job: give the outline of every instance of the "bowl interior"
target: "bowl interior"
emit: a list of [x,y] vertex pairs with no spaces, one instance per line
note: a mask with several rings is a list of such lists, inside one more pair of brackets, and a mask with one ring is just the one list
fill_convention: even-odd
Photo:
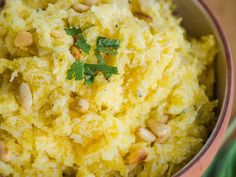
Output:
[[215,25],[212,21],[209,15],[198,1],[192,0],[174,0],[177,6],[177,14],[182,17],[183,21],[182,22],[183,27],[188,31],[186,32],[192,36],[193,36],[198,38],[204,35],[213,34],[216,38],[218,46],[218,53],[216,57],[215,67],[216,71],[215,96],[215,98],[219,100],[219,105],[217,110],[217,114],[220,115],[225,98],[226,93],[227,79],[226,80],[227,74],[227,69],[226,56],[223,42]]
[[[182,17],[182,26],[186,29],[188,34],[197,38],[203,35],[213,34],[216,38],[218,47],[218,53],[216,57],[215,64],[216,76],[216,80],[214,94],[215,94],[214,99],[219,100],[219,105],[216,111],[218,120],[217,121],[215,128],[212,132],[218,132],[217,127],[219,127],[222,122],[224,118],[224,111],[227,106],[227,96],[229,84],[229,78],[228,80],[229,74],[227,60],[227,52],[225,49],[225,41],[223,41],[222,37],[219,30],[216,26],[214,22],[209,14],[199,1],[193,0],[174,0],[177,6],[177,10],[176,11],[179,16]],[[176,174],[173,176],[179,176],[184,171],[195,163],[195,160],[201,156],[201,153],[199,152],[192,161]],[[209,144],[209,140],[214,138],[214,133],[212,133],[205,145],[201,151],[208,148],[207,144]]]

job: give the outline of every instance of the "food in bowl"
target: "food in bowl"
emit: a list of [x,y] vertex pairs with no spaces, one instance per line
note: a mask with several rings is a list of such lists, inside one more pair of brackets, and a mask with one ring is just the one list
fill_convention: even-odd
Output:
[[214,70],[213,65],[214,59],[217,49],[214,36],[210,34],[197,39],[187,35],[185,30],[180,25],[181,19],[173,14],[174,5],[171,1],[139,0],[106,0],[102,1],[90,0],[79,1],[73,0],[46,0],[42,1],[32,0],[6,0],[4,8],[0,12],[0,157],[0,173],[4,176],[63,176],[94,177],[125,176],[154,177],[169,176],[181,168],[199,151],[206,141],[215,123],[215,116],[214,109],[217,105],[217,101],[213,99]]

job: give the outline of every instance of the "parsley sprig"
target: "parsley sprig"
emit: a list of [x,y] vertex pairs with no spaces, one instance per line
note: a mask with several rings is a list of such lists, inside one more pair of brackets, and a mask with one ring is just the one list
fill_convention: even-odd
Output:
[[[99,36],[97,39],[96,45],[97,45],[95,50],[95,54],[101,67],[105,67],[105,61],[101,53],[102,52],[106,54],[115,55],[117,54],[117,50],[119,49],[120,45],[120,40],[113,39],[109,39],[104,37]],[[113,75],[111,74],[116,74],[116,72],[113,73],[112,71],[106,71],[108,72],[103,72],[106,79],[108,79]],[[116,69],[117,71],[117,68]]]
[[82,34],[80,34],[79,36],[78,34],[78,39],[75,44],[78,48],[82,50],[86,53],[89,54],[91,47],[86,41],[86,40]]
[[97,39],[97,47],[96,49],[97,51],[107,53],[105,54],[116,55],[117,53],[118,48],[119,50],[120,44],[120,40],[110,39],[103,37],[99,36]]
[[[103,53],[110,55],[116,55],[118,50],[120,46],[120,40],[113,39],[109,39],[104,37],[99,36],[97,39],[96,45],[96,49],[94,51],[95,55],[98,59],[98,63],[96,64],[89,64],[82,62],[77,61],[72,64],[70,68],[67,72],[67,77],[65,77],[69,80],[73,80],[71,79],[75,78],[75,80],[83,80],[83,78],[86,85],[93,83],[96,76],[98,72],[102,72],[104,75],[106,79],[108,79],[114,74],[118,74],[118,70],[117,67],[110,66],[106,64],[102,54]],[[79,26],[78,28],[74,27],[73,28],[69,28],[65,29],[67,34],[69,35],[76,36],[77,40],[75,44],[78,48],[82,50],[86,53],[89,54],[91,47],[86,41],[86,40],[82,33],[86,28],[82,30]]]
[[83,33],[83,31],[93,26],[94,25],[92,25],[88,27],[83,29],[79,27],[77,28],[78,27],[74,27],[66,28],[65,30],[68,35],[75,36],[77,39],[75,43],[76,48],[77,47],[86,53],[89,54],[91,47],[92,46],[88,44],[85,38],[82,33]]
[[98,63],[103,64],[105,64],[104,58],[103,57],[99,51],[95,49],[94,51],[95,55],[97,58],[98,59]]
[[71,67],[67,72],[67,79],[69,80],[73,80],[71,79],[75,78],[75,80],[82,80],[84,76],[84,63],[82,62],[74,62],[71,66]]
[[113,39],[109,39],[104,37],[99,36],[97,39],[97,48],[112,48],[116,50],[119,49],[120,45],[120,40]]
[[73,80],[71,79],[75,78],[75,80],[80,80],[85,79],[85,84],[89,84],[93,82],[96,75],[99,71],[105,73],[103,74],[107,77],[112,75],[113,74],[118,74],[118,70],[117,67],[114,67],[103,64],[87,64],[83,62],[79,62],[77,61],[72,64],[70,69],[67,72],[67,79],[69,80]]
[[68,35],[75,36],[81,34],[83,32],[81,28],[80,27],[76,28],[78,27],[68,27],[70,28],[66,28],[65,30],[67,34]]

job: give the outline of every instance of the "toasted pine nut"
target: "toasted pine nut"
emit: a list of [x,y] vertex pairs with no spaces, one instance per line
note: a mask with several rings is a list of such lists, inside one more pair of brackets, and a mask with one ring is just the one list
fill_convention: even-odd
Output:
[[33,36],[30,32],[24,31],[20,31],[22,32],[19,32],[15,38],[14,43],[15,46],[19,48],[22,48],[27,47],[33,44]]
[[97,4],[98,2],[98,0],[85,0],[84,3],[85,4],[89,6],[92,6]]
[[161,123],[166,124],[168,122],[169,118],[169,116],[165,114],[161,117],[160,122]]
[[71,48],[71,52],[74,57],[78,60],[79,60],[81,56],[81,52],[80,51],[76,46],[72,46]]
[[20,102],[22,106],[26,109],[30,109],[32,105],[32,94],[28,84],[23,82],[20,86],[19,89]]
[[134,14],[133,12],[134,16],[138,18],[147,22],[152,22],[153,20],[153,18],[145,14],[138,12],[134,12]]
[[147,121],[148,125],[153,133],[159,138],[163,138],[165,139],[169,137],[171,133],[171,127],[168,125],[167,125],[160,123],[154,119],[151,119]]
[[3,162],[7,162],[10,161],[10,153],[6,147],[5,147],[3,143],[0,143],[0,158]]
[[55,38],[62,38],[62,33],[58,30],[52,30],[51,32],[51,36]]
[[143,140],[148,142],[152,142],[155,141],[156,137],[152,132],[145,128],[141,128],[137,129],[137,135]]
[[79,99],[78,103],[77,104],[79,107],[81,112],[87,112],[89,108],[89,102],[85,99]]
[[146,159],[148,155],[147,151],[146,151],[142,149],[143,150],[138,150],[131,153],[128,157],[128,164],[130,165],[137,164],[142,162]]
[[73,7],[73,9],[77,12],[81,13],[87,11],[91,8],[90,6],[82,4],[74,4]]

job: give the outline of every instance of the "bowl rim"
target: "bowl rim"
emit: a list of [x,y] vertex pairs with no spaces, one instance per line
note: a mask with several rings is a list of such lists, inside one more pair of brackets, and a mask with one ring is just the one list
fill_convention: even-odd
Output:
[[[223,125],[227,126],[229,121],[232,109],[232,105],[234,96],[234,64],[232,55],[227,38],[223,29],[213,12],[210,9],[206,3],[202,0],[197,0],[197,2],[203,9],[207,14],[210,19],[214,25],[220,38],[222,42],[225,54],[226,64],[226,83],[225,100],[222,105],[221,114],[220,114],[215,127],[207,141],[198,153],[183,167],[172,176],[173,177],[178,177],[182,176],[187,172],[194,166],[195,166],[198,161],[204,156],[213,144],[213,143],[220,131],[223,127]],[[1,0],[0,0],[0,2],[5,2]]]
[[232,105],[234,96],[234,64],[231,51],[224,31],[222,27],[214,14],[203,0],[199,0],[195,2],[199,4],[207,14],[216,29],[219,36],[222,42],[225,54],[226,66],[226,79],[225,100],[223,103],[220,115],[219,116],[216,125],[207,141],[198,153],[183,167],[172,176],[175,177],[184,176],[186,172],[187,172],[196,165],[199,160],[209,151],[211,146],[213,146],[213,142],[217,137],[220,132],[220,130],[227,126],[229,121],[232,109]]

